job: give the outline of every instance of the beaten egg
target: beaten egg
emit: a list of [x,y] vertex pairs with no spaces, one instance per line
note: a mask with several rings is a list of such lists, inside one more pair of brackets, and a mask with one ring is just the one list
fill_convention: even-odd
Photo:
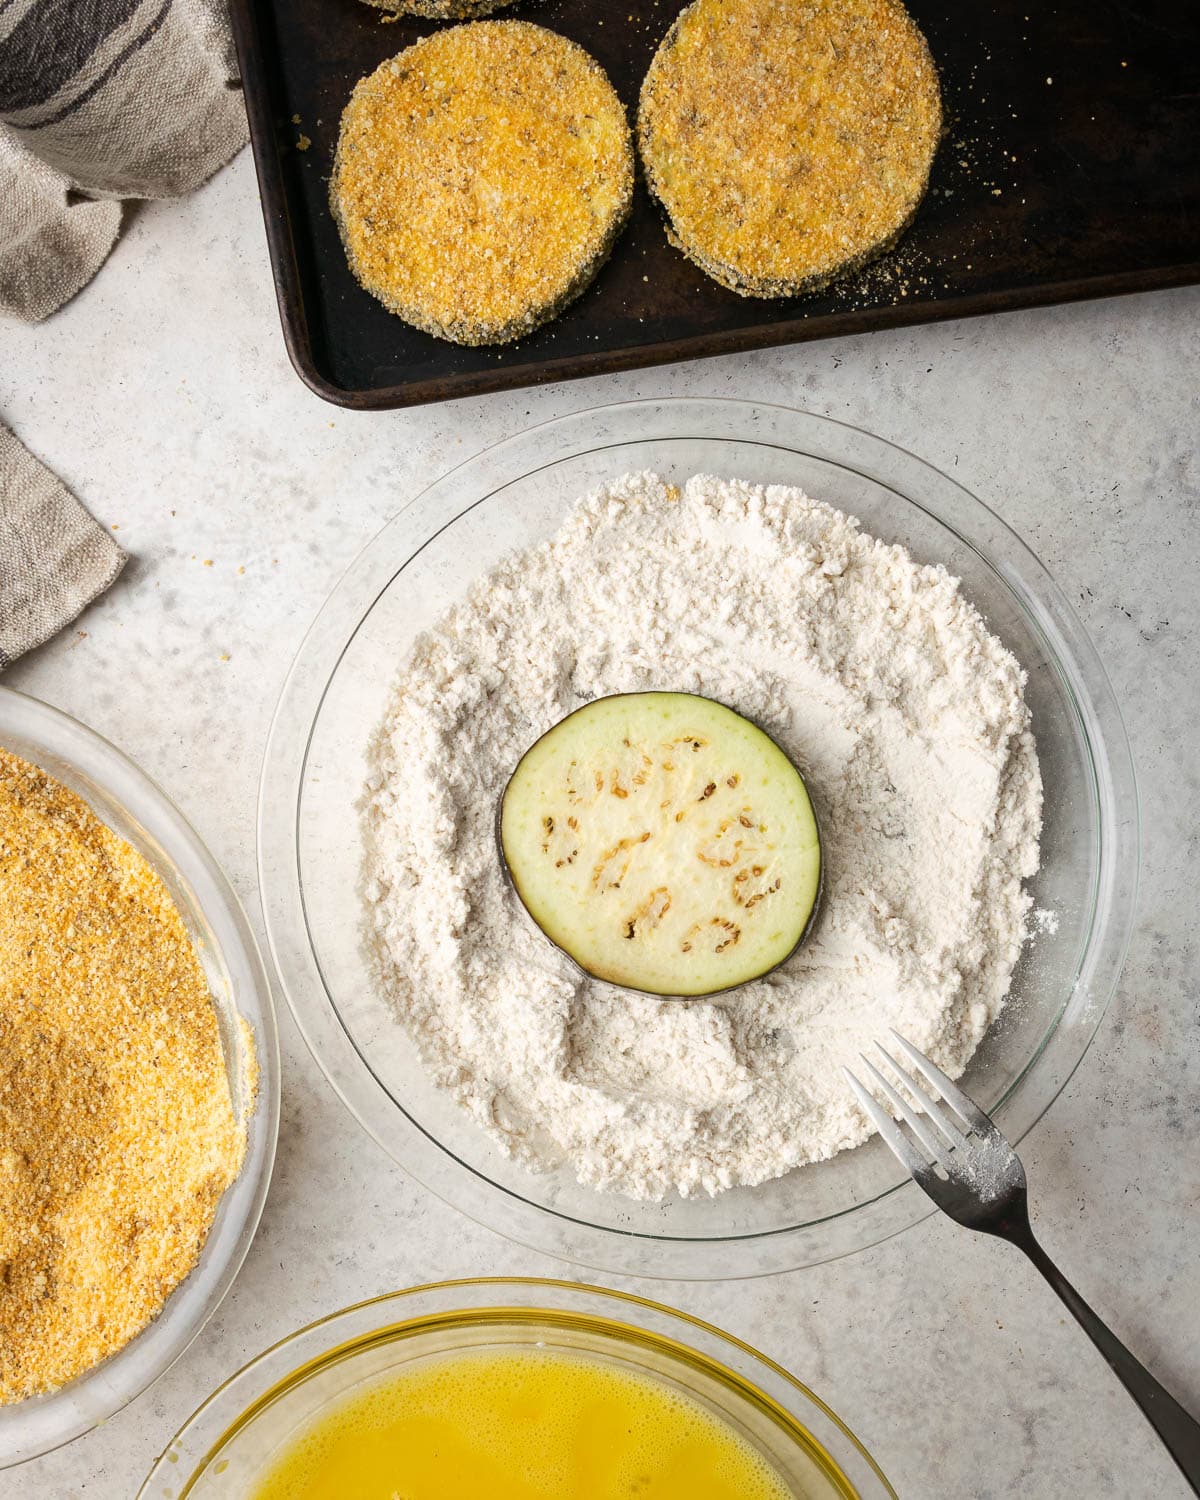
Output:
[[695,1399],[669,1385],[605,1362],[539,1348],[439,1356],[364,1388],[319,1417],[280,1453],[254,1493],[254,1500],[478,1500],[726,1500],[791,1500],[792,1490],[743,1435]]

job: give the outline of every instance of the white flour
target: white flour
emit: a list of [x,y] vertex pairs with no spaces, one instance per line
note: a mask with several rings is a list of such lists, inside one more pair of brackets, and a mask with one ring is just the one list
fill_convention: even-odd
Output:
[[[483,580],[404,661],[387,719],[375,739],[366,803],[368,939],[381,986],[433,1075],[503,1147],[535,1169],[568,1162],[582,1182],[640,1197],[708,1193],[765,1180],[863,1141],[869,1130],[839,1071],[894,1027],[957,1076],[1002,1006],[1031,905],[1021,882],[1037,870],[1042,788],[1018,664],[959,593],[956,579],[860,532],[855,521],[795,490],[694,477],[681,494],[650,474],[628,475],[582,503],[553,542],[512,558]],[[650,689],[689,691],[723,701],[759,723],[789,752],[806,776],[821,825],[826,874],[822,911],[812,938],[781,970],[715,1002],[662,1002],[609,989],[583,977],[531,924],[501,874],[494,830],[498,797],[523,750],[570,710],[599,695]]]

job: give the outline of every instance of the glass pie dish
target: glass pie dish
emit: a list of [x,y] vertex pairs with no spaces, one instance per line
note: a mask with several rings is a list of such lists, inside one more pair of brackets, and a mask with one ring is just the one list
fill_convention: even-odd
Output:
[[754,1188],[736,1188],[716,1198],[640,1202],[580,1185],[566,1166],[539,1175],[508,1159],[428,1077],[407,1035],[379,995],[360,945],[360,798],[369,740],[384,713],[395,670],[410,643],[505,554],[551,537],[576,499],[622,473],[650,468],[678,484],[695,473],[795,485],[857,517],[872,535],[905,545],[920,562],[944,564],[1024,667],[1046,794],[1041,870],[1030,887],[1037,907],[1053,912],[1019,962],[1007,1005],[965,1074],[965,1085],[1015,1142],[1024,1136],[1063,1088],[1093,1036],[1117,980],[1131,928],[1138,867],[1138,810],[1132,763],[1118,706],[1093,646],[1046,569],[995,514],[944,473],[877,437],[815,415],[733,401],[680,399],[629,403],[578,412],[520,433],[467,461],[407,503],[353,564],[314,621],[287,680],[269,736],[258,808],[260,880],[271,948],[298,1024],[323,1071],[356,1117],[404,1168],[463,1212],[511,1238],[563,1258],[619,1272],[675,1278],[747,1277],[818,1262],[876,1242],[915,1223],[931,1210],[879,1140]]
[[389,1294],[337,1312],[274,1345],[229,1380],[201,1406],[160,1457],[139,1493],[141,1500],[246,1500],[296,1438],[342,1401],[425,1360],[456,1354],[483,1354],[532,1348],[594,1359],[683,1392],[729,1424],[763,1456],[800,1500],[884,1500],[895,1493],[858,1439],[820,1399],[786,1371],[742,1342],[699,1320],[637,1296],[555,1281],[499,1278],[441,1283]]
[[[199,955],[214,998],[235,1113],[247,1123],[247,1149],[240,1173],[224,1195],[195,1266],[140,1334],[105,1361],[56,1391],[0,1407],[0,1468],[34,1458],[90,1430],[139,1395],[180,1357],[216,1310],[232,1284],[253,1239],[265,1200],[274,1158],[279,1112],[279,1059],[274,1010],[267,975],[252,932],[229,882],[193,829],[163,791],[113,745],[75,719],[31,697],[0,686],[0,745],[47,772],[87,802],[96,816],[140,852],[168,888]],[[239,1017],[252,1033],[258,1073],[256,1091],[250,1092],[246,1042]]]

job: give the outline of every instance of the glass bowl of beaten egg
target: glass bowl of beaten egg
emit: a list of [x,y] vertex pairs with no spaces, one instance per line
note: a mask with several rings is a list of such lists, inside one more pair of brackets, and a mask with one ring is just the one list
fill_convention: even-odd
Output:
[[97,818],[135,848],[165,885],[183,921],[210,986],[235,1115],[246,1127],[246,1151],[238,1175],[223,1195],[194,1266],[140,1333],[109,1357],[58,1389],[0,1407],[0,1469],[37,1457],[89,1431],[142,1393],[183,1354],[228,1293],[257,1229],[271,1175],[278,1124],[280,1077],[275,1016],[268,978],[247,919],[228,880],[199,837],[166,793],[110,742],[74,718],[32,697],[0,686],[0,746],[41,769],[86,802]]
[[362,942],[362,800],[371,738],[385,714],[397,669],[415,637],[442,617],[501,557],[552,537],[577,499],[622,474],[649,469],[677,484],[698,473],[797,486],[860,520],[868,534],[906,547],[918,562],[943,565],[1023,667],[1045,791],[1041,868],[1028,887],[1039,915],[1014,973],[1008,1002],[965,1071],[964,1086],[1018,1143],[1056,1098],[1085,1054],[1113,993],[1131,932],[1139,857],[1139,815],[1132,763],[1120,711],[1095,649],[1060,587],[1006,523],[952,478],[879,437],[826,418],[774,406],[729,400],[669,399],[593,407],[526,430],[465,461],[408,502],[352,565],[315,620],[289,674],[268,739],[259,807],[260,885],[271,948],[299,1028],[329,1081],[358,1120],[411,1175],[478,1222],[545,1253],[623,1274],[696,1279],[755,1276],[821,1262],[876,1243],[924,1219],[932,1207],[878,1138],[753,1187],[651,1203],[580,1184],[567,1161],[538,1173],[509,1158],[428,1074],[414,1045],[381,994]]
[[682,1313],[628,1294],[547,1280],[485,1279],[427,1285],[362,1302],[313,1324],[266,1351],[215,1392],[170,1444],[139,1491],[143,1500],[313,1500],[340,1494],[360,1500],[436,1500],[452,1492],[505,1500],[518,1496],[568,1494],[577,1500],[627,1494],[662,1500],[880,1500],[895,1493],[861,1443],[822,1401],[786,1371],[738,1340]]

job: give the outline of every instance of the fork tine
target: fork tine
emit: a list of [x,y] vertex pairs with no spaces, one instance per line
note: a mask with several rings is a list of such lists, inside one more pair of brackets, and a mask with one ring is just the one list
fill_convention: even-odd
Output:
[[911,1075],[896,1062],[881,1044],[877,1042],[876,1046],[900,1081],[915,1095],[928,1119],[955,1148],[966,1149],[967,1143],[965,1136],[946,1111],[937,1104]]
[[896,1031],[892,1029],[892,1036],[906,1055],[944,1099],[972,1129],[984,1134],[996,1131],[994,1123],[946,1074]]
[[876,1101],[848,1068],[843,1067],[843,1074],[857,1097],[858,1101],[875,1125],[884,1141],[913,1177],[919,1179],[930,1172],[930,1164],[916,1150],[908,1139],[887,1113]]
[[934,1132],[929,1130],[925,1122],[866,1056],[860,1053],[863,1063],[893,1107],[904,1119],[934,1159],[945,1167],[949,1165],[949,1155],[945,1147]]

